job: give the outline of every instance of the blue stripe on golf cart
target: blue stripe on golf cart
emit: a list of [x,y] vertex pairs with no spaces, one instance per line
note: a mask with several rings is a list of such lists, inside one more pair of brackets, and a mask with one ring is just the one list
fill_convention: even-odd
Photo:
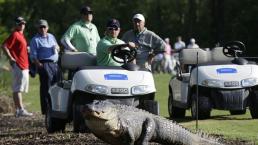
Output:
[[237,69],[233,68],[220,68],[216,70],[218,74],[219,73],[237,73]]
[[127,75],[123,74],[105,74],[104,76],[105,80],[128,80],[128,79]]

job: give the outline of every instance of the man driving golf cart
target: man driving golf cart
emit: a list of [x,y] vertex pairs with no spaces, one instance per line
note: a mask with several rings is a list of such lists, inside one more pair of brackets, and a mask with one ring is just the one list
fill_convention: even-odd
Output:
[[118,45],[116,44],[124,44],[130,48],[135,48],[135,44],[131,42],[130,42],[127,44],[125,44],[125,42],[117,38],[120,32],[120,24],[118,20],[116,19],[110,19],[107,23],[106,28],[105,35],[100,41],[97,46],[97,65],[102,66],[121,66],[122,64],[117,62],[112,59],[111,54],[112,50]]

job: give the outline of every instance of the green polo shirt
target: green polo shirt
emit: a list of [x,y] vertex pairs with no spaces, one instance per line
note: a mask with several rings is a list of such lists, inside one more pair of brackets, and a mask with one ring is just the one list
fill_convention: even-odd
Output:
[[100,40],[97,46],[97,65],[102,66],[120,66],[123,64],[115,62],[112,58],[111,56],[111,52],[108,51],[108,48],[113,45],[118,44],[124,44],[124,41],[121,40],[116,38],[113,38],[109,36],[106,36]]
[[85,22],[81,20],[74,23],[74,24],[70,26],[63,36],[63,38],[69,39],[76,49],[81,52],[87,52],[96,55],[96,46],[100,39],[98,31],[96,27],[93,23],[85,23]]

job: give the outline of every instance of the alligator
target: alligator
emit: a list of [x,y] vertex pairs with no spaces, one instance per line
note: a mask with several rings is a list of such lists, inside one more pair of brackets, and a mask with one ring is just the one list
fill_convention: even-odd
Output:
[[95,136],[108,143],[112,145],[148,145],[150,141],[166,145],[176,144],[193,145],[220,145],[223,143],[219,143],[219,139],[216,139],[207,135],[193,133],[175,122],[165,118],[161,116],[155,115],[141,109],[136,108],[132,106],[123,105],[119,104],[114,104],[109,101],[94,100],[92,103],[82,106],[81,111],[84,119],[87,126]]

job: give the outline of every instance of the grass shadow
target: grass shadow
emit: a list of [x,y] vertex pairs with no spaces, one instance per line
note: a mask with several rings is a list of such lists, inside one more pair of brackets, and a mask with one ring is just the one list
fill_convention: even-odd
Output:
[[[252,120],[252,118],[243,117],[239,117],[242,115],[214,115],[209,118],[207,119],[198,119],[201,120]],[[166,117],[167,119],[175,121],[179,123],[181,123],[194,121],[196,120],[191,117],[192,116],[187,116],[184,118],[180,118],[172,119],[168,117]]]

